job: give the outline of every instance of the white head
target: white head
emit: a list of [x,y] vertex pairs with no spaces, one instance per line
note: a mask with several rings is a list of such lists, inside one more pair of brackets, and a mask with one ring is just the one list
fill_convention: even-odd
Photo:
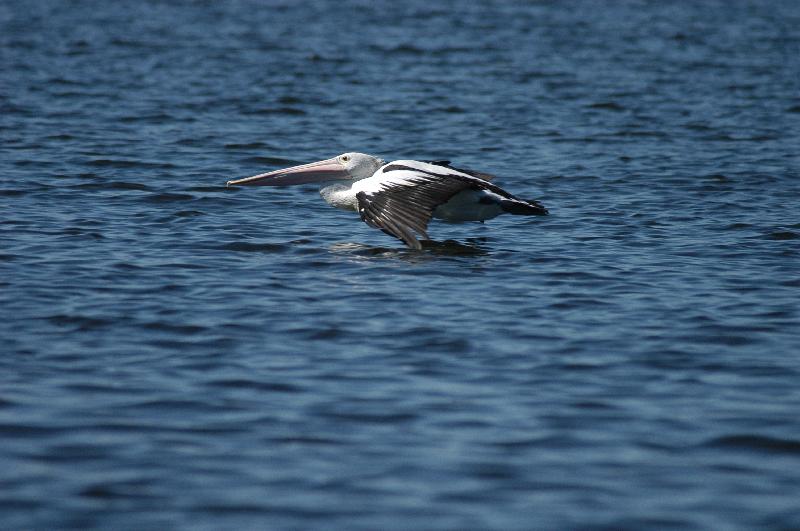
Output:
[[370,177],[384,164],[383,160],[366,154],[354,152],[348,152],[333,158],[317,162],[287,168],[227,182],[228,185],[252,185],[285,186],[315,182],[348,181],[355,181]]
[[335,157],[344,167],[350,175],[352,180],[359,180],[370,177],[385,163],[382,159],[363,153],[353,152],[349,152]]

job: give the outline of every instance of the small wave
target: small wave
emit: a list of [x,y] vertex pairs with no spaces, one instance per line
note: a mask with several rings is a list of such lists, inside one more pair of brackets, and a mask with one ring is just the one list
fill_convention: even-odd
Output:
[[308,56],[308,60],[312,62],[324,62],[338,64],[344,64],[348,62],[347,58],[341,57],[327,57],[322,55],[318,53],[312,53]]
[[157,114],[141,115],[129,115],[119,118],[119,121],[123,123],[136,123],[141,122],[154,124],[158,124],[179,121],[191,121],[194,119],[190,117],[177,118],[171,115],[164,113],[155,113]]
[[278,99],[279,103],[287,105],[299,104],[304,103],[304,102],[305,101],[300,98],[293,96],[283,96]]
[[58,326],[74,326],[78,330],[85,331],[98,329],[112,325],[113,321],[109,319],[105,319],[94,317],[90,317],[79,315],[57,314],[45,318],[51,323]]
[[39,168],[48,167],[52,167],[56,165],[56,162],[52,161],[38,160],[18,160],[11,163],[15,166],[20,167],[25,167],[34,166]]
[[202,138],[183,138],[172,142],[173,145],[188,146],[190,147],[195,146],[205,146],[207,141],[206,139]]
[[136,264],[125,262],[118,262],[113,264],[113,268],[124,270],[124,271],[139,270],[143,269],[142,267]]
[[76,444],[60,444],[48,446],[45,454],[38,456],[43,462],[54,463],[69,463],[73,464],[82,461],[89,461],[110,458],[114,454],[112,449],[105,447],[78,443]]
[[419,338],[409,346],[406,350],[418,352],[423,351],[448,352],[461,354],[469,352],[473,349],[472,343],[466,338],[448,338],[440,336],[439,337]]
[[339,445],[344,444],[345,441],[341,441],[334,439],[321,437],[307,436],[288,436],[286,437],[277,437],[270,439],[271,442],[280,444],[303,445]]
[[16,405],[17,403],[9,399],[4,398],[0,397],[0,409],[7,407],[11,407]]
[[95,159],[87,162],[88,166],[100,167],[123,168],[151,168],[168,169],[177,167],[173,164],[167,163],[156,163],[132,160],[114,159]]
[[750,136],[735,136],[724,133],[718,133],[705,136],[700,139],[710,141],[733,142],[758,142],[778,140],[780,137],[774,134],[766,134]]
[[418,418],[418,415],[414,413],[392,412],[383,413],[332,411],[334,412],[326,412],[322,413],[323,416],[334,419],[339,421],[361,423],[374,424],[399,424],[412,422]]
[[0,196],[11,197],[15,197],[25,195],[29,192],[22,190],[6,189],[4,190],[0,190]]
[[768,234],[767,239],[779,241],[792,240],[800,238],[800,234],[790,231],[776,231]]
[[666,138],[669,136],[662,131],[633,130],[622,130],[612,134],[612,136],[619,137],[631,137],[638,138],[636,137],[647,138]]
[[588,108],[595,109],[600,109],[604,110],[617,111],[617,112],[626,110],[626,108],[614,102],[597,102],[599,103],[594,103],[587,106]]
[[725,229],[730,230],[740,230],[749,229],[753,227],[753,225],[752,224],[740,222],[736,222],[731,224],[726,227],[725,228]]
[[739,435],[731,435],[714,438],[702,444],[703,447],[737,449],[759,451],[764,451],[772,453],[779,453],[800,454],[800,440],[775,438],[766,436],[744,434]]
[[137,40],[129,38],[119,37],[114,37],[109,42],[110,45],[134,49],[146,49],[155,51],[160,50],[164,50],[168,48],[167,45],[151,41]]
[[86,183],[74,186],[71,188],[89,190],[126,190],[147,191],[151,188],[143,184],[120,181],[110,181],[108,182],[104,182]]
[[56,435],[69,430],[64,428],[49,426],[42,426],[30,424],[2,423],[0,426],[0,433],[4,438],[21,437],[25,438],[34,437],[45,437],[51,435]]
[[179,333],[188,335],[201,333],[207,330],[207,328],[203,326],[193,325],[183,325],[167,323],[162,321],[153,321],[143,325],[143,327],[150,330]]
[[303,392],[302,388],[296,385],[280,382],[267,382],[255,380],[251,380],[242,378],[229,378],[214,380],[204,383],[208,386],[222,388],[245,389],[260,391],[286,393],[294,393]]
[[187,218],[205,215],[205,212],[194,210],[184,210],[173,213],[173,217],[182,218]]
[[288,249],[288,246],[284,244],[260,243],[260,244],[244,242],[232,242],[219,247],[218,249],[241,252],[269,252],[284,251]]
[[81,489],[78,495],[88,498],[102,500],[112,500],[116,499],[125,500],[139,499],[143,500],[148,499],[159,499],[157,495],[148,493],[139,485],[134,483],[129,485],[108,483],[97,483]]
[[245,110],[243,114],[252,115],[287,115],[292,116],[307,115],[306,111],[292,107],[279,107],[275,108],[266,108]]
[[259,164],[268,164],[273,165],[288,166],[300,164],[300,162],[288,159],[278,157],[260,156],[253,156],[253,157],[244,158],[243,162]]
[[264,149],[269,147],[268,145],[262,142],[252,142],[248,143],[227,143],[222,146],[226,149],[238,150],[241,149]]
[[329,340],[337,338],[343,335],[342,330],[338,328],[334,327],[329,327],[322,329],[313,329],[306,334],[307,338],[313,340]]
[[86,236],[97,240],[104,239],[103,235],[97,232],[93,232],[77,227],[68,227],[61,230],[61,234],[65,234],[71,236]]
[[178,202],[194,200],[195,198],[194,196],[189,194],[169,193],[159,193],[155,194],[152,194],[146,197],[145,201],[149,203],[157,203]]
[[77,86],[86,86],[89,84],[85,81],[68,79],[59,76],[49,78],[46,82],[47,85],[54,85]]
[[[80,92],[72,90],[68,90],[64,91],[51,91],[52,96],[60,99],[75,98],[96,97],[98,96],[96,95],[84,92]],[[80,113],[76,112],[72,112],[64,113],[56,112],[58,113],[53,113],[49,116],[63,115],[64,116],[80,116]]]
[[567,76],[567,74],[563,72],[558,72],[538,70],[533,70],[529,71],[520,73],[518,78],[521,83],[525,83],[535,79],[562,78]]
[[186,411],[196,411],[205,412],[216,409],[214,405],[201,399],[197,400],[185,399],[157,398],[158,399],[144,400],[129,406],[138,409],[165,411],[173,411],[182,413]]
[[231,189],[225,186],[197,186],[195,187],[191,187],[186,189],[186,191],[195,192],[225,192]]
[[[194,270],[207,269],[208,266],[202,264],[196,263],[190,263],[170,262],[168,263],[161,264],[156,267],[167,269],[179,269]],[[174,289],[174,285],[167,285],[160,288],[163,291],[170,291]]]
[[370,46],[371,50],[387,54],[404,55],[422,55],[426,53],[426,51],[416,46],[408,44],[403,44],[392,47],[377,45]]
[[707,132],[714,130],[711,126],[706,123],[700,122],[690,122],[685,124],[684,123],[684,127],[690,130]]
[[451,114],[461,114],[467,112],[464,108],[457,105],[450,106],[434,110],[437,112],[441,112]]

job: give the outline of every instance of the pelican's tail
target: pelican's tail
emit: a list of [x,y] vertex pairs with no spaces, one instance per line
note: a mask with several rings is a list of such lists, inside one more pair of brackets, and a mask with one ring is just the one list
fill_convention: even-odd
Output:
[[504,212],[515,215],[547,215],[548,211],[544,206],[537,201],[533,200],[528,201],[517,199],[505,199],[500,202],[500,205]]

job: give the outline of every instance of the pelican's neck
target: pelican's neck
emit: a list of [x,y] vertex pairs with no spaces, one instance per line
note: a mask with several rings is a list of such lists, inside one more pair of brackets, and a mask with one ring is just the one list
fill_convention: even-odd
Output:
[[355,211],[357,210],[357,200],[355,194],[352,190],[352,184],[347,184],[335,183],[321,188],[320,193],[324,200],[330,205],[340,209]]

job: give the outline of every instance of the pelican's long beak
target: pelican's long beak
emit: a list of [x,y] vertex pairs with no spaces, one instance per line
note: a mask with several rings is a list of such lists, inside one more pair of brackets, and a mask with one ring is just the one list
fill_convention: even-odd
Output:
[[265,173],[245,178],[228,181],[227,185],[285,186],[317,182],[352,179],[351,175],[339,161],[338,157]]

